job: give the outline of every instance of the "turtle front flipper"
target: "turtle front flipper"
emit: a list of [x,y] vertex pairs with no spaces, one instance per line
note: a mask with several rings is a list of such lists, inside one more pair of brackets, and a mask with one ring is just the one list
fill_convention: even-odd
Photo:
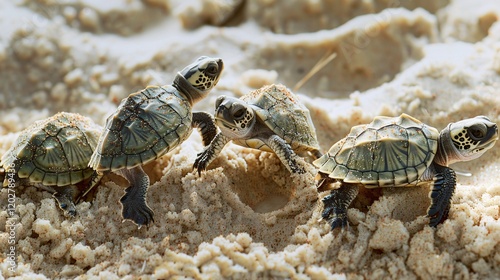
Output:
[[124,168],[115,172],[125,177],[129,181],[130,185],[125,191],[125,195],[119,200],[122,204],[122,215],[124,219],[128,219],[137,224],[139,228],[143,225],[147,225],[152,222],[155,222],[153,218],[154,214],[153,210],[148,206],[146,201],[147,191],[150,181],[148,175],[143,170],[141,166],[139,166],[129,169]]
[[343,229],[348,227],[347,211],[349,206],[358,194],[359,188],[358,184],[347,184],[343,183],[340,188],[332,190],[329,195],[325,196],[322,200],[324,206],[324,210],[321,216],[328,221],[331,226],[332,230],[339,227]]
[[305,168],[299,162],[299,156],[294,152],[289,144],[283,139],[277,135],[271,135],[268,140],[266,144],[271,148],[287,168],[290,172],[302,174],[305,173]]
[[74,196],[75,198],[75,190],[76,186],[74,185],[67,185],[69,186],[57,187],[57,191],[54,192],[53,195],[54,198],[57,202],[60,209],[62,209],[65,216],[74,217],[75,217],[77,213],[75,203]]
[[447,219],[451,204],[451,199],[455,190],[456,184],[456,174],[451,168],[443,166],[436,164],[434,164],[435,173],[433,187],[430,193],[431,204],[427,212],[428,217],[431,219],[429,224],[431,227],[435,227],[442,222]]
[[193,114],[192,125],[193,128],[198,128],[200,131],[203,141],[204,146],[205,146],[209,145],[216,135],[217,134],[217,130],[213,117],[209,113],[203,112],[194,112]]
[[225,136],[221,133],[218,133],[207,147],[205,147],[204,151],[198,154],[193,166],[193,168],[197,169],[199,175],[201,175],[201,171],[204,171],[209,164],[218,156],[223,148],[230,140],[229,138]]

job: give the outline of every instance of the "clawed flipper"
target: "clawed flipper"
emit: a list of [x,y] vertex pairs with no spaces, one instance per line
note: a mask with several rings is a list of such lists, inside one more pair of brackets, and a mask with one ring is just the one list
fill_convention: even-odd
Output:
[[275,153],[291,173],[296,173],[303,174],[305,173],[305,169],[303,165],[299,163],[300,159],[298,155],[294,152],[289,144],[283,139],[277,135],[272,135],[268,140],[268,145]]
[[223,148],[230,140],[230,139],[225,136],[221,133],[218,133],[207,147],[205,147],[204,151],[198,154],[196,159],[193,165],[193,169],[197,169],[199,175],[201,175],[201,172],[205,170],[208,165],[219,155]]
[[137,187],[131,186],[125,190],[125,194],[120,200],[123,206],[122,211],[122,216],[124,220],[131,220],[140,227],[143,225],[148,225],[149,223],[154,222],[154,211],[148,206],[146,202],[138,199],[140,196],[137,192]]
[[119,200],[122,204],[122,215],[124,219],[130,220],[137,224],[140,228],[143,225],[147,225],[152,222],[154,222],[154,212],[147,204],[146,200],[147,192],[149,185],[149,178],[140,165],[131,169],[123,169],[116,172],[121,175],[129,181],[131,185],[125,191],[125,195]]
[[332,190],[330,194],[323,198],[322,201],[324,205],[324,210],[322,213],[322,217],[328,221],[331,226],[332,230],[336,228],[341,228],[343,229],[348,227],[347,211],[349,206],[356,196],[357,196],[359,188],[356,184],[342,184],[341,188]]
[[435,164],[435,173],[436,171],[435,180],[430,195],[431,201],[431,205],[428,210],[427,214],[430,219],[430,223],[428,224],[432,227],[435,227],[442,222],[447,219],[451,204],[451,199],[453,195],[455,189],[456,183],[456,177],[455,173],[451,168],[442,166]]
[[213,157],[213,153],[212,149],[209,148],[211,147],[207,147],[203,152],[197,154],[197,157],[193,165],[193,169],[197,169],[198,174],[201,176],[201,172],[206,170],[207,165],[209,164],[209,160],[207,160],[211,157]]

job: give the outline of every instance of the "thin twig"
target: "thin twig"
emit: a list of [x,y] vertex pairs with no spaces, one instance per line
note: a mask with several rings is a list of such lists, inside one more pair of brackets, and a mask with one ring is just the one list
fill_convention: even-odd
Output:
[[299,90],[308,80],[324,67],[330,62],[337,56],[337,53],[331,51],[327,51],[323,56],[301,80],[294,86],[293,91],[295,92]]

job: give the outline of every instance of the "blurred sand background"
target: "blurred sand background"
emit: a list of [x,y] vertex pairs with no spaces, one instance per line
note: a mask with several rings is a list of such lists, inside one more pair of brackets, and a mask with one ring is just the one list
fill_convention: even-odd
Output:
[[[102,125],[124,97],[149,85],[170,84],[176,72],[201,55],[220,57],[226,62],[223,77],[208,98],[196,105],[195,109],[213,113],[215,99],[221,94],[237,96],[270,83],[282,83],[292,89],[322,58],[334,52],[338,55],[296,91],[311,113],[323,151],[347,134],[352,126],[369,122],[376,115],[396,116],[405,112],[439,129],[453,121],[484,114],[500,124],[500,3],[496,0],[417,1],[361,0],[248,1],[238,9],[238,1],[120,0],[107,2],[94,0],[0,1],[0,154],[6,151],[21,131],[35,121],[62,111],[81,113]],[[386,189],[380,197],[363,196],[349,212],[350,230],[331,232],[328,224],[319,220],[321,209],[314,183],[315,170],[311,165],[304,175],[290,174],[274,154],[228,145],[201,177],[191,170],[196,154],[202,150],[201,137],[195,131],[190,138],[175,150],[145,167],[152,181],[147,200],[155,215],[155,224],[139,229],[130,222],[122,223],[119,200],[127,184],[117,176],[106,176],[101,182],[93,200],[79,204],[77,218],[66,220],[48,192],[31,187],[19,187],[16,191],[16,235],[17,269],[8,270],[7,189],[0,192],[0,278],[51,279],[55,278],[100,279],[232,278],[347,279],[496,279],[500,278],[500,148],[499,144],[478,160],[455,166],[456,170],[471,172],[472,177],[459,176],[449,219],[435,229],[427,226],[428,188]]]

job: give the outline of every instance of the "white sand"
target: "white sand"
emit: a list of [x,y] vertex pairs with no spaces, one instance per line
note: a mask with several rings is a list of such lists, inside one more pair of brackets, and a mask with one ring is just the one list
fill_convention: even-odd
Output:
[[[403,111],[441,130],[449,122],[484,114],[500,124],[500,6],[496,0],[420,1],[426,11],[404,1],[310,1],[250,1],[230,27],[220,28],[202,24],[217,22],[232,9],[209,10],[200,8],[200,1],[117,1],[106,6],[91,0],[60,1],[40,0],[16,5],[7,0],[0,3],[0,154],[6,151],[20,131],[35,121],[62,111],[75,112],[91,117],[100,125],[128,94],[152,84],[169,84],[177,72],[200,55],[219,56],[225,60],[225,71],[218,86],[208,98],[194,108],[212,112],[216,97],[222,94],[238,96],[265,84],[280,82],[291,88],[326,54],[336,51],[337,57],[297,91],[311,112],[321,146],[325,150],[348,133],[352,126],[370,121],[376,115],[399,115]],[[419,278],[492,279],[500,277],[500,150],[498,145],[477,161],[455,165],[456,170],[472,172],[472,177],[459,176],[449,219],[435,229],[427,226],[428,188],[387,189],[374,202],[368,196],[349,211],[350,230],[331,232],[326,222],[320,220],[321,207],[314,183],[315,169],[310,165],[305,175],[290,174],[274,154],[228,145],[201,177],[191,170],[194,158],[203,149],[200,136],[196,132],[180,147],[145,167],[152,181],[147,200],[155,215],[155,224],[139,229],[130,222],[122,223],[119,200],[127,184],[118,176],[110,175],[103,179],[93,200],[79,204],[77,218],[66,220],[49,193],[28,186],[16,189],[16,235],[17,268],[11,272],[7,253],[10,230],[7,210],[7,188],[0,192],[0,271],[4,277],[37,278],[95,278],[114,279],[186,277],[198,279],[234,278],[351,279],[415,279]],[[204,5],[211,7],[225,1],[208,1]]]

